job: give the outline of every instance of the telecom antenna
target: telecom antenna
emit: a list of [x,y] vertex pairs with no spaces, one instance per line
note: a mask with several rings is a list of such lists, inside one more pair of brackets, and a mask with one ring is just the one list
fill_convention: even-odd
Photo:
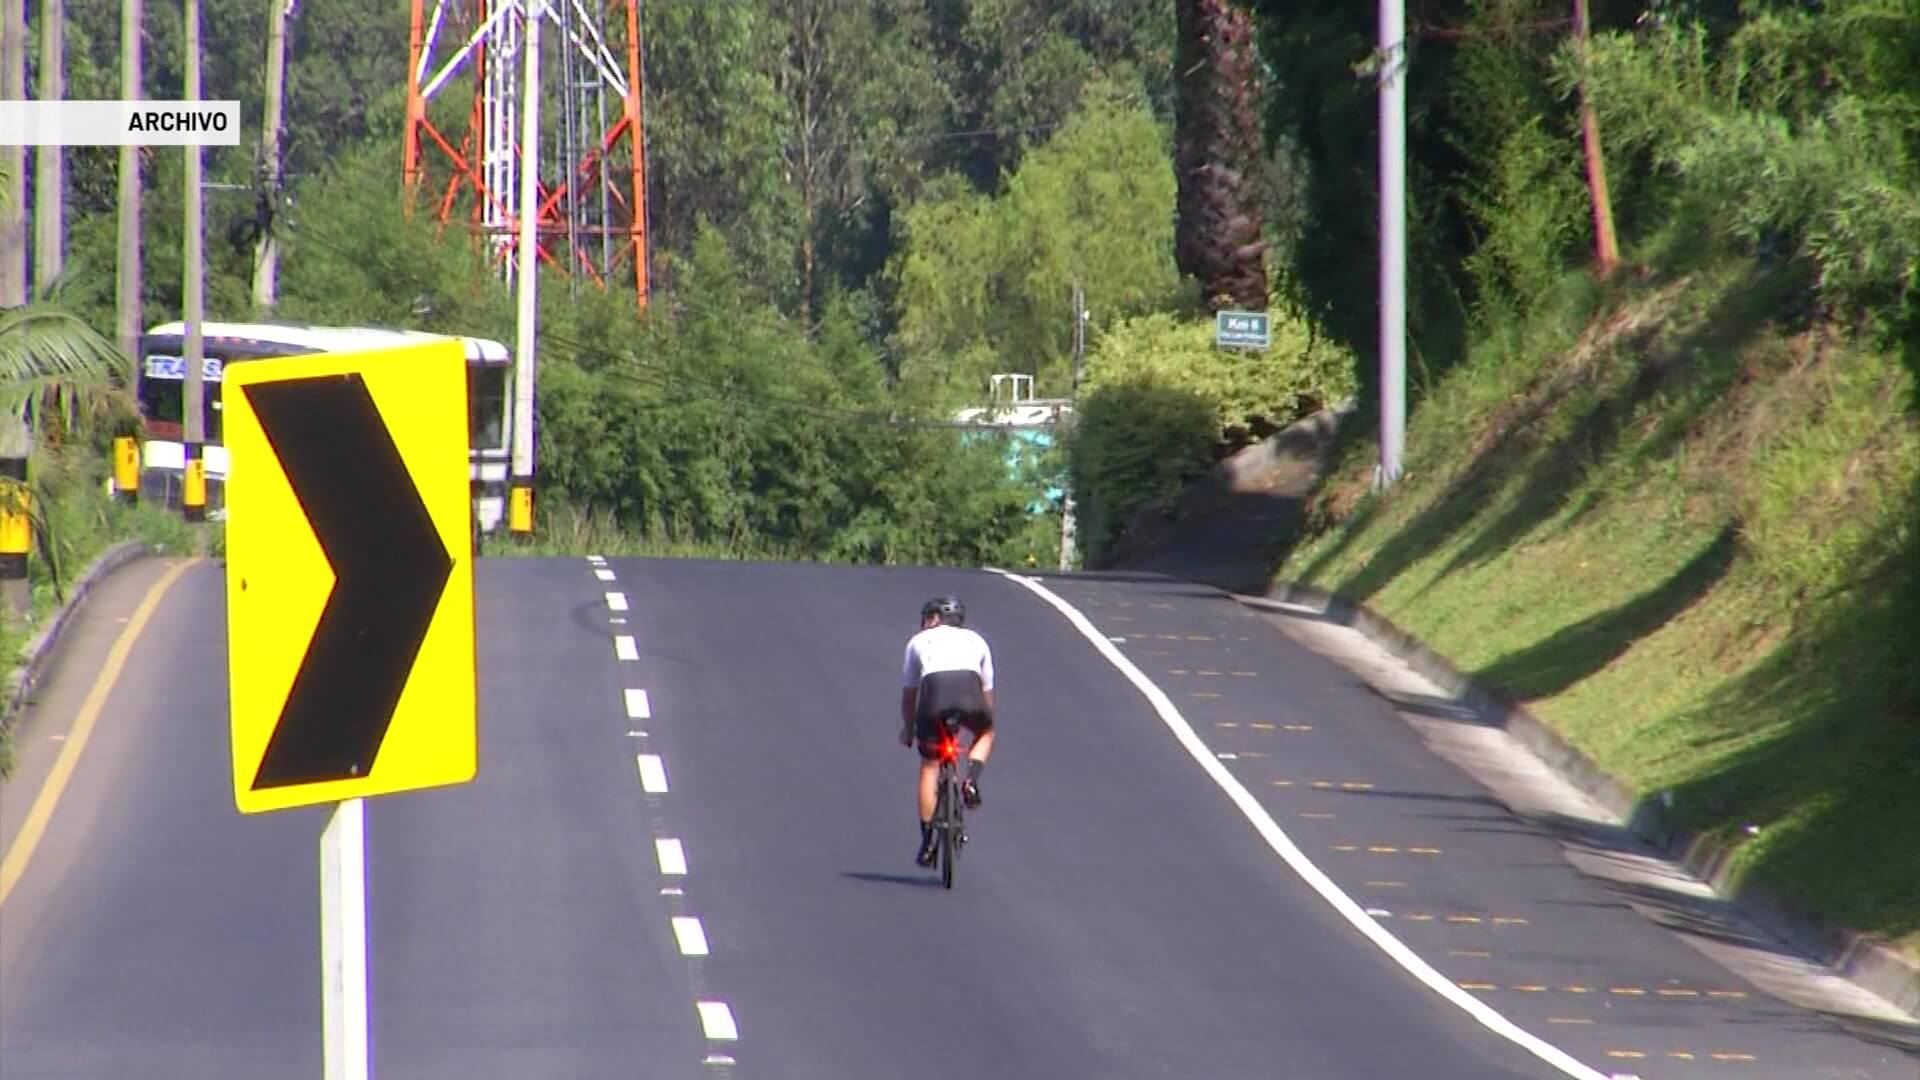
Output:
[[[509,286],[517,281],[521,162],[533,161],[538,192],[535,228],[537,259],[567,276],[573,289],[585,278],[610,288],[632,284],[638,306],[644,311],[649,293],[643,73],[638,0],[412,0],[403,173],[412,208],[429,203],[442,224],[464,217]],[[528,10],[542,18],[538,146],[522,148],[519,114]],[[451,111],[470,98],[464,117]],[[467,128],[457,142],[446,132]],[[608,32],[610,6],[618,22]]]

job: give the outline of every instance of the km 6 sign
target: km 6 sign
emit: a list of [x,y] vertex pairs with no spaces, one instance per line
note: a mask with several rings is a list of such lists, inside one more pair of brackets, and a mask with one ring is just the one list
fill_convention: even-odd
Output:
[[452,341],[363,353],[252,360],[225,370],[225,442],[229,452],[226,541],[232,765],[237,808],[252,813],[470,781],[477,769],[475,634],[466,368],[462,346]]

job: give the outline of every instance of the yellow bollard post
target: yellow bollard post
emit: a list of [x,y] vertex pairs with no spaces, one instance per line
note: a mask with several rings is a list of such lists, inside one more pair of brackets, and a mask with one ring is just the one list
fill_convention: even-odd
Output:
[[191,523],[205,521],[206,488],[204,459],[201,444],[188,443],[186,447],[185,475],[183,489],[183,518]]
[[119,436],[114,439],[114,479],[116,496],[121,502],[134,503],[138,501],[139,476],[139,448],[137,439],[132,436]]
[[29,580],[29,563],[32,535],[30,490],[27,486],[27,458],[0,458],[0,475],[6,482],[0,485],[0,589],[5,592],[14,611],[23,614],[31,607],[31,590]]
[[515,485],[510,491],[509,518],[509,528],[511,532],[524,535],[531,534],[533,527],[533,494],[531,486]]

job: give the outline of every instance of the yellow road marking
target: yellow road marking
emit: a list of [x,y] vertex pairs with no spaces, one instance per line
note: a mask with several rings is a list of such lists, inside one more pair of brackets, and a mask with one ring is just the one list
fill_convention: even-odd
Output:
[[1272,731],[1276,729],[1276,724],[1265,722],[1254,722],[1249,725],[1254,730]]
[[79,710],[68,738],[32,805],[25,820],[0,865],[0,905],[5,901],[22,874],[84,749],[96,721],[123,668],[130,651],[162,597],[179,576],[200,560],[191,559],[175,563],[150,587],[124,629],[116,639]]
[[1700,991],[1689,989],[1660,989],[1656,991],[1660,996],[1677,997],[1696,997],[1700,995]]
[[1451,923],[1466,923],[1477,924],[1481,922],[1482,918],[1478,916],[1462,914],[1448,915],[1446,920]]
[[1219,693],[1213,692],[1195,691],[1190,693],[1190,696],[1197,698],[1216,699],[1220,697]]
[[1205,635],[1187,635],[1185,640],[1192,641],[1211,641],[1215,640],[1211,636]]
[[1493,954],[1489,951],[1473,950],[1449,950],[1449,955],[1458,957],[1481,958],[1491,958]]
[[1746,992],[1738,991],[1708,991],[1708,996],[1716,998],[1740,999],[1748,997]]
[[1716,1060],[1727,1061],[1752,1061],[1756,1060],[1754,1055],[1744,1053],[1722,1052],[1715,1052],[1710,1055]]
[[1371,790],[1374,786],[1370,783],[1350,781],[1343,781],[1340,786],[1344,789],[1349,790]]
[[1240,671],[1236,670],[1231,672],[1231,675],[1239,677],[1255,677],[1259,673],[1252,671]]
[[1543,992],[1547,990],[1546,986],[1538,984],[1519,984],[1512,987],[1515,991],[1524,992]]
[[1694,1060],[1696,1056],[1692,1053],[1683,1051],[1669,1051],[1668,1056],[1676,1059],[1689,1061]]
[[1281,787],[1288,787],[1293,786],[1294,782],[1290,780],[1273,780],[1271,782],[1272,786]]
[[1311,782],[1311,786],[1316,789],[1327,789],[1333,786],[1329,781],[1320,780]]
[[1188,669],[1169,669],[1169,674],[1178,675],[1183,675],[1188,674]]
[[1299,816],[1304,819],[1319,820],[1330,820],[1334,818],[1334,814],[1322,812],[1301,812]]
[[1641,1059],[1647,1056],[1644,1052],[1628,1050],[1609,1050],[1607,1053],[1609,1057],[1628,1059]]
[[1398,847],[1378,845],[1370,845],[1368,849],[1370,853],[1398,853]]
[[1637,987],[1611,987],[1610,992],[1617,995],[1630,996],[1640,996],[1645,994],[1645,990]]
[[1217,721],[1216,726],[1224,728],[1235,728],[1239,726],[1238,722],[1224,721]]
[[1579,994],[1584,994],[1592,992],[1591,989],[1583,986],[1568,986],[1563,988],[1567,992]]
[[1416,854],[1435,855],[1442,854],[1441,849],[1429,847],[1409,847],[1408,852]]
[[1209,670],[1200,670],[1195,673],[1200,676],[1210,677],[1219,676],[1222,672]]
[[1494,990],[1498,988],[1494,984],[1482,982],[1473,982],[1463,981],[1458,984],[1462,989],[1473,990]]
[[1353,852],[1358,850],[1357,845],[1346,844],[1332,845],[1332,850],[1339,852]]
[[1548,1017],[1548,1023],[1553,1024],[1589,1025],[1594,1023],[1593,1019],[1585,1018],[1557,1017]]
[[1496,925],[1530,925],[1529,920],[1521,917],[1499,917],[1497,916],[1492,918],[1492,922]]
[[1392,888],[1406,888],[1408,883],[1399,881],[1382,881],[1368,881],[1363,884],[1369,887]]
[[1437,917],[1431,914],[1414,914],[1406,917],[1411,921],[1421,922],[1432,921]]
[[1285,730],[1295,732],[1304,732],[1313,730],[1312,725],[1288,724],[1284,726]]

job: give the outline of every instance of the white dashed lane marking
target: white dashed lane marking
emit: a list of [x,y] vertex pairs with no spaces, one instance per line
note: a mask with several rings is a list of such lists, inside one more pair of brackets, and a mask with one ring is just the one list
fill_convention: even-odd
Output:
[[602,568],[596,568],[595,573],[596,577],[602,581],[612,581],[616,579],[613,570]]
[[664,793],[669,789],[664,765],[659,755],[643,754],[637,756],[638,769],[643,789],[650,793]]
[[738,1032],[732,1012],[725,1002],[703,1000],[696,1003],[706,1037],[715,1040],[738,1040]]
[[682,843],[676,838],[661,837],[655,840],[657,858],[663,875],[672,876],[683,876],[687,874],[687,864]]
[[625,690],[625,702],[628,717],[635,719],[651,719],[651,714],[650,702],[648,692],[644,689],[629,688]]
[[699,919],[695,917],[679,916],[672,919],[672,926],[682,954],[690,956],[704,956],[709,954],[708,942]]
[[629,661],[639,659],[635,639],[632,635],[618,635],[615,639],[615,649],[617,657],[624,661]]
[[609,609],[616,612],[623,612],[628,610],[628,600],[623,592],[608,592],[604,595]]

